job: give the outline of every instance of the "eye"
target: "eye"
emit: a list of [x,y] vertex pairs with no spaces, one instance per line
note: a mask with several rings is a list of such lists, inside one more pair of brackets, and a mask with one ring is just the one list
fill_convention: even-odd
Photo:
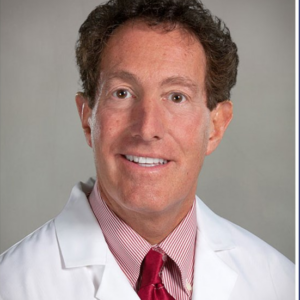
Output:
[[128,90],[124,89],[119,89],[113,93],[113,96],[120,99],[125,99],[131,97],[132,97],[132,95]]
[[171,93],[168,97],[168,99],[175,103],[181,103],[187,100],[185,96],[183,94],[179,93]]

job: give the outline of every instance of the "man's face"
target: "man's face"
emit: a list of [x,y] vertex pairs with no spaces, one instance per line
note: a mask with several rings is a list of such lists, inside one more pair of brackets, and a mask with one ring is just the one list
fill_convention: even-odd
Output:
[[154,29],[141,22],[126,24],[117,29],[108,41],[102,56],[101,67],[99,97],[92,111],[88,112],[87,140],[93,146],[98,181],[102,197],[119,216],[126,219],[125,215],[134,212],[144,215],[167,213],[176,210],[184,216],[191,207],[195,195],[197,180],[205,155],[213,151],[216,146],[211,140],[214,130],[214,121],[215,111],[210,112],[206,104],[205,82],[206,62],[204,50],[199,42],[191,35],[181,29],[176,29],[167,33],[162,31],[160,27]]

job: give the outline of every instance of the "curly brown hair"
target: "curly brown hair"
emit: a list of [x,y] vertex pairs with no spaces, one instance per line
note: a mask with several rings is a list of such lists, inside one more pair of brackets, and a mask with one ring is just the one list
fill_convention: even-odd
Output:
[[238,57],[236,44],[232,41],[229,29],[226,26],[223,21],[213,15],[205,8],[200,0],[110,0],[105,4],[97,6],[90,14],[79,30],[79,36],[76,46],[76,57],[82,83],[84,94],[88,99],[89,107],[93,108],[99,83],[101,54],[109,38],[114,30],[123,23],[127,21],[137,19],[145,21],[150,26],[154,26],[162,24],[167,31],[172,30],[178,25],[184,28],[197,37],[205,51],[206,57],[206,81],[207,107],[211,110],[215,108],[218,103],[230,99],[230,91],[236,82],[238,61]]

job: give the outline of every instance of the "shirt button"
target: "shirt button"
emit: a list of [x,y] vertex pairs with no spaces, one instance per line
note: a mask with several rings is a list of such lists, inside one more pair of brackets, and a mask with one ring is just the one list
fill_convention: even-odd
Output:
[[186,280],[186,287],[188,291],[192,291],[192,287],[190,283],[189,283],[187,279]]

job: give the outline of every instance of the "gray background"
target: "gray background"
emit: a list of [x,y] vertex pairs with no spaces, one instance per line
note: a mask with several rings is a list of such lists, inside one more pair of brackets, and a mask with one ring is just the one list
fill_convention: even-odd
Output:
[[[85,142],[75,106],[74,98],[76,91],[80,89],[79,78],[75,65],[74,48],[78,29],[89,13],[100,2],[93,0],[0,0],[0,148],[0,253],[59,213],[67,201],[72,186],[79,181],[84,181],[90,176],[95,174],[93,163],[92,152]],[[234,106],[234,118],[219,148],[206,161],[199,179],[198,194],[214,211],[256,234],[294,261],[295,214],[294,141],[295,88],[294,83],[294,5],[294,0],[205,0],[207,7],[226,22],[239,49],[240,63],[238,82],[231,95]]]

